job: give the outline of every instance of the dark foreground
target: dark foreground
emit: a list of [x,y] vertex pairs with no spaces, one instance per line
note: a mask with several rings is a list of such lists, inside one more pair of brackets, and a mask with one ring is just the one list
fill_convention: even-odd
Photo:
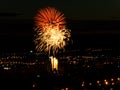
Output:
[[104,65],[100,67],[98,66],[88,66],[87,64],[82,66],[81,64],[75,64],[77,65],[72,64],[66,65],[68,64],[63,64],[65,65],[61,65],[64,67],[64,71],[59,71],[59,73],[54,73],[56,72],[49,71],[45,68],[40,66],[35,65],[33,66],[27,66],[27,67],[20,65],[22,66],[14,66],[14,68],[8,69],[3,69],[1,66],[0,73],[0,88],[2,88],[2,90],[8,89],[9,88],[10,90],[14,89],[19,90],[17,89],[26,90],[24,89],[29,90],[120,90],[120,71],[119,73],[120,68],[117,67],[112,64]]

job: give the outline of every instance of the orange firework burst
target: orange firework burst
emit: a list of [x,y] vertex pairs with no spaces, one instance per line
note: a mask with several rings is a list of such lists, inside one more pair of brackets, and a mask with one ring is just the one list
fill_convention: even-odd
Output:
[[48,7],[47,8],[41,9],[38,11],[38,13],[35,18],[35,25],[40,27],[43,28],[44,28],[49,25],[58,26],[60,28],[64,28],[66,23],[65,20],[64,14],[63,14],[59,11],[54,8]]

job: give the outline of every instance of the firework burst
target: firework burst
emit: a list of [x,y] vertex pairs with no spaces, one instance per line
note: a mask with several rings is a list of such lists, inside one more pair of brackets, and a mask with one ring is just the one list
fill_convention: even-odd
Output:
[[39,11],[38,12],[38,13],[35,18],[35,26],[36,24],[37,28],[35,28],[36,33],[35,38],[34,42],[35,41],[37,51],[44,51],[49,53],[49,56],[51,52],[54,56],[58,51],[59,49],[63,49],[64,51],[64,48],[69,40],[70,36],[71,36],[70,34],[70,30],[66,29],[65,24],[66,23],[64,19],[65,19],[64,15],[62,14],[54,8],[47,7],[49,8],[42,9]]
[[65,20],[64,14],[63,14],[59,11],[54,8],[48,7],[47,8],[41,9],[38,11],[38,13],[35,18],[35,25],[38,26],[39,26],[43,28],[47,27],[49,27],[47,26],[52,24],[54,26],[59,26],[59,28],[64,28],[66,23]]

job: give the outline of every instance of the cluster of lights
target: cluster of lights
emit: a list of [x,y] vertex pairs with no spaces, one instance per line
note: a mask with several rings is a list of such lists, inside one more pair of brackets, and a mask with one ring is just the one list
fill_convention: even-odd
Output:
[[14,59],[23,59],[27,57],[25,56],[6,56],[8,57],[4,57],[0,58],[1,60],[5,60]]
[[[101,80],[97,80],[96,83],[98,86],[107,85],[105,86],[114,85],[120,83],[120,77],[119,77],[115,79],[111,78],[110,80],[105,79],[100,81]],[[82,87],[85,87],[87,83],[86,84],[84,80],[81,84]],[[89,82],[88,85],[91,86],[93,85],[92,82]]]
[[[27,66],[25,65],[29,66],[37,65],[36,64],[36,62],[27,62],[15,61],[0,61],[1,68],[2,67],[4,68],[2,69],[9,70],[11,69],[11,66],[18,65],[24,65]],[[38,62],[37,64],[45,64],[42,62]]]
[[69,88],[65,87],[67,88],[63,88],[60,90],[69,90]]
[[[111,85],[115,85],[115,80],[118,80],[116,82],[120,83],[120,77],[119,77],[116,79],[111,78],[110,80],[104,79],[103,81],[97,80],[96,83],[98,86],[106,85],[107,86]],[[85,87],[86,85],[85,81],[84,80],[81,84],[82,87]],[[69,88],[67,87],[63,88],[60,90],[69,90]],[[90,83],[87,84],[90,86],[92,86],[93,85],[91,81]],[[32,86],[34,89],[36,86],[35,82]],[[111,87],[110,90],[113,90]],[[102,84],[102,82],[103,82],[103,83]],[[70,88],[70,90],[71,90],[71,89]]]

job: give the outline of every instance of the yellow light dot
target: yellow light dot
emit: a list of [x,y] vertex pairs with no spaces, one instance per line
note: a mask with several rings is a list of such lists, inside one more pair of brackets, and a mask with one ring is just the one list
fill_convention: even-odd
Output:
[[68,90],[68,88],[65,88],[65,90]]
[[105,84],[108,85],[108,81],[106,81]]
[[105,78],[104,82],[108,81],[106,80]]
[[35,88],[35,84],[33,84],[32,87]]
[[117,79],[118,80],[120,80],[119,76]]
[[115,79],[111,78],[111,82],[112,81]]
[[82,87],[85,86],[84,82],[85,84],[84,80],[82,83]]
[[100,82],[98,79],[97,83],[99,84]]
[[112,86],[113,85],[116,83],[112,82]]
[[90,87],[92,84],[93,83],[89,83]]
[[82,84],[82,88],[84,85],[85,84]]
[[97,84],[100,86],[101,86],[101,84]]

